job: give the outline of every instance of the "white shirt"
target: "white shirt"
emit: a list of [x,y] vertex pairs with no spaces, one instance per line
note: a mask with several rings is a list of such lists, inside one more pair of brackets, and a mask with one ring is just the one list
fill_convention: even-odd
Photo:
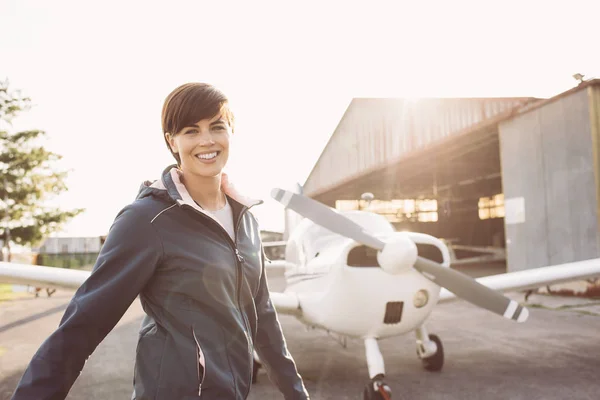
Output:
[[235,240],[235,233],[232,208],[226,198],[225,206],[219,210],[214,211],[208,210],[204,210],[213,215],[221,224],[225,229],[234,242]]

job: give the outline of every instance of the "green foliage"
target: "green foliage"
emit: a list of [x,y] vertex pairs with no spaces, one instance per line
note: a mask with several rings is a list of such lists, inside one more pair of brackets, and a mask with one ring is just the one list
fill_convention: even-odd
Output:
[[62,268],[91,270],[93,267],[98,257],[98,253],[83,253],[75,254],[72,253],[68,254],[39,254],[37,257],[37,264],[47,266]]
[[3,237],[7,213],[8,225],[12,241],[22,245],[35,244],[48,235],[61,229],[64,224],[85,210],[79,209],[67,211],[45,206],[46,200],[67,190],[64,180],[68,172],[55,170],[55,164],[62,157],[45,149],[39,142],[46,134],[41,130],[30,130],[11,133],[3,127],[10,127],[13,119],[21,113],[30,109],[31,100],[9,89],[8,82],[0,82],[0,222],[2,222],[0,234]]

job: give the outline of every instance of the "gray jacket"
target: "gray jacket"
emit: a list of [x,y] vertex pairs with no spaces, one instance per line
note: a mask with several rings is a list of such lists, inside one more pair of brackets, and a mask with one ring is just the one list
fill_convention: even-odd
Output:
[[248,209],[254,205],[223,185],[234,213],[236,236],[235,243],[218,222],[196,205],[180,182],[176,169],[168,167],[160,181],[144,183],[135,201],[120,212],[110,230],[91,275],[74,295],[56,331],[44,342],[31,361],[13,396],[13,400],[30,399],[64,399],[91,353],[116,324],[138,295],[146,315],[140,329],[134,372],[134,399],[246,399],[251,386],[253,361],[253,350],[257,351],[271,378],[287,399],[308,399],[308,395],[286,346],[277,316],[270,299],[264,268],[264,257],[257,222]]

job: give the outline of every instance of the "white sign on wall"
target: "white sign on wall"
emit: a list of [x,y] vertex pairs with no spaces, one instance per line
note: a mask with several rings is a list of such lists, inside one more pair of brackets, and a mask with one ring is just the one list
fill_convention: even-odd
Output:
[[526,219],[525,216],[525,201],[523,197],[516,197],[514,198],[505,199],[504,203],[505,211],[505,224],[509,225],[513,224],[517,224],[524,223]]

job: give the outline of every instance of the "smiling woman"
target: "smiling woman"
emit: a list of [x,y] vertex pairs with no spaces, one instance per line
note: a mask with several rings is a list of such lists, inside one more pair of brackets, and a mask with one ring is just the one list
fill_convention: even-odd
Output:
[[308,394],[287,347],[267,286],[259,224],[249,209],[261,202],[240,195],[232,186],[223,171],[229,156],[229,145],[233,130],[233,116],[224,93],[205,83],[190,83],[178,87],[166,98],[162,112],[164,139],[177,164],[166,168],[159,180],[143,182],[135,201],[123,208],[112,225],[90,276],[73,297],[58,328],[42,345],[30,363],[12,399],[63,399],[80,373],[88,357],[116,324],[138,295],[146,315],[141,327],[136,353],[133,399],[244,399],[248,397],[253,375],[253,355],[255,351],[266,367],[270,377],[287,399],[309,399]]

